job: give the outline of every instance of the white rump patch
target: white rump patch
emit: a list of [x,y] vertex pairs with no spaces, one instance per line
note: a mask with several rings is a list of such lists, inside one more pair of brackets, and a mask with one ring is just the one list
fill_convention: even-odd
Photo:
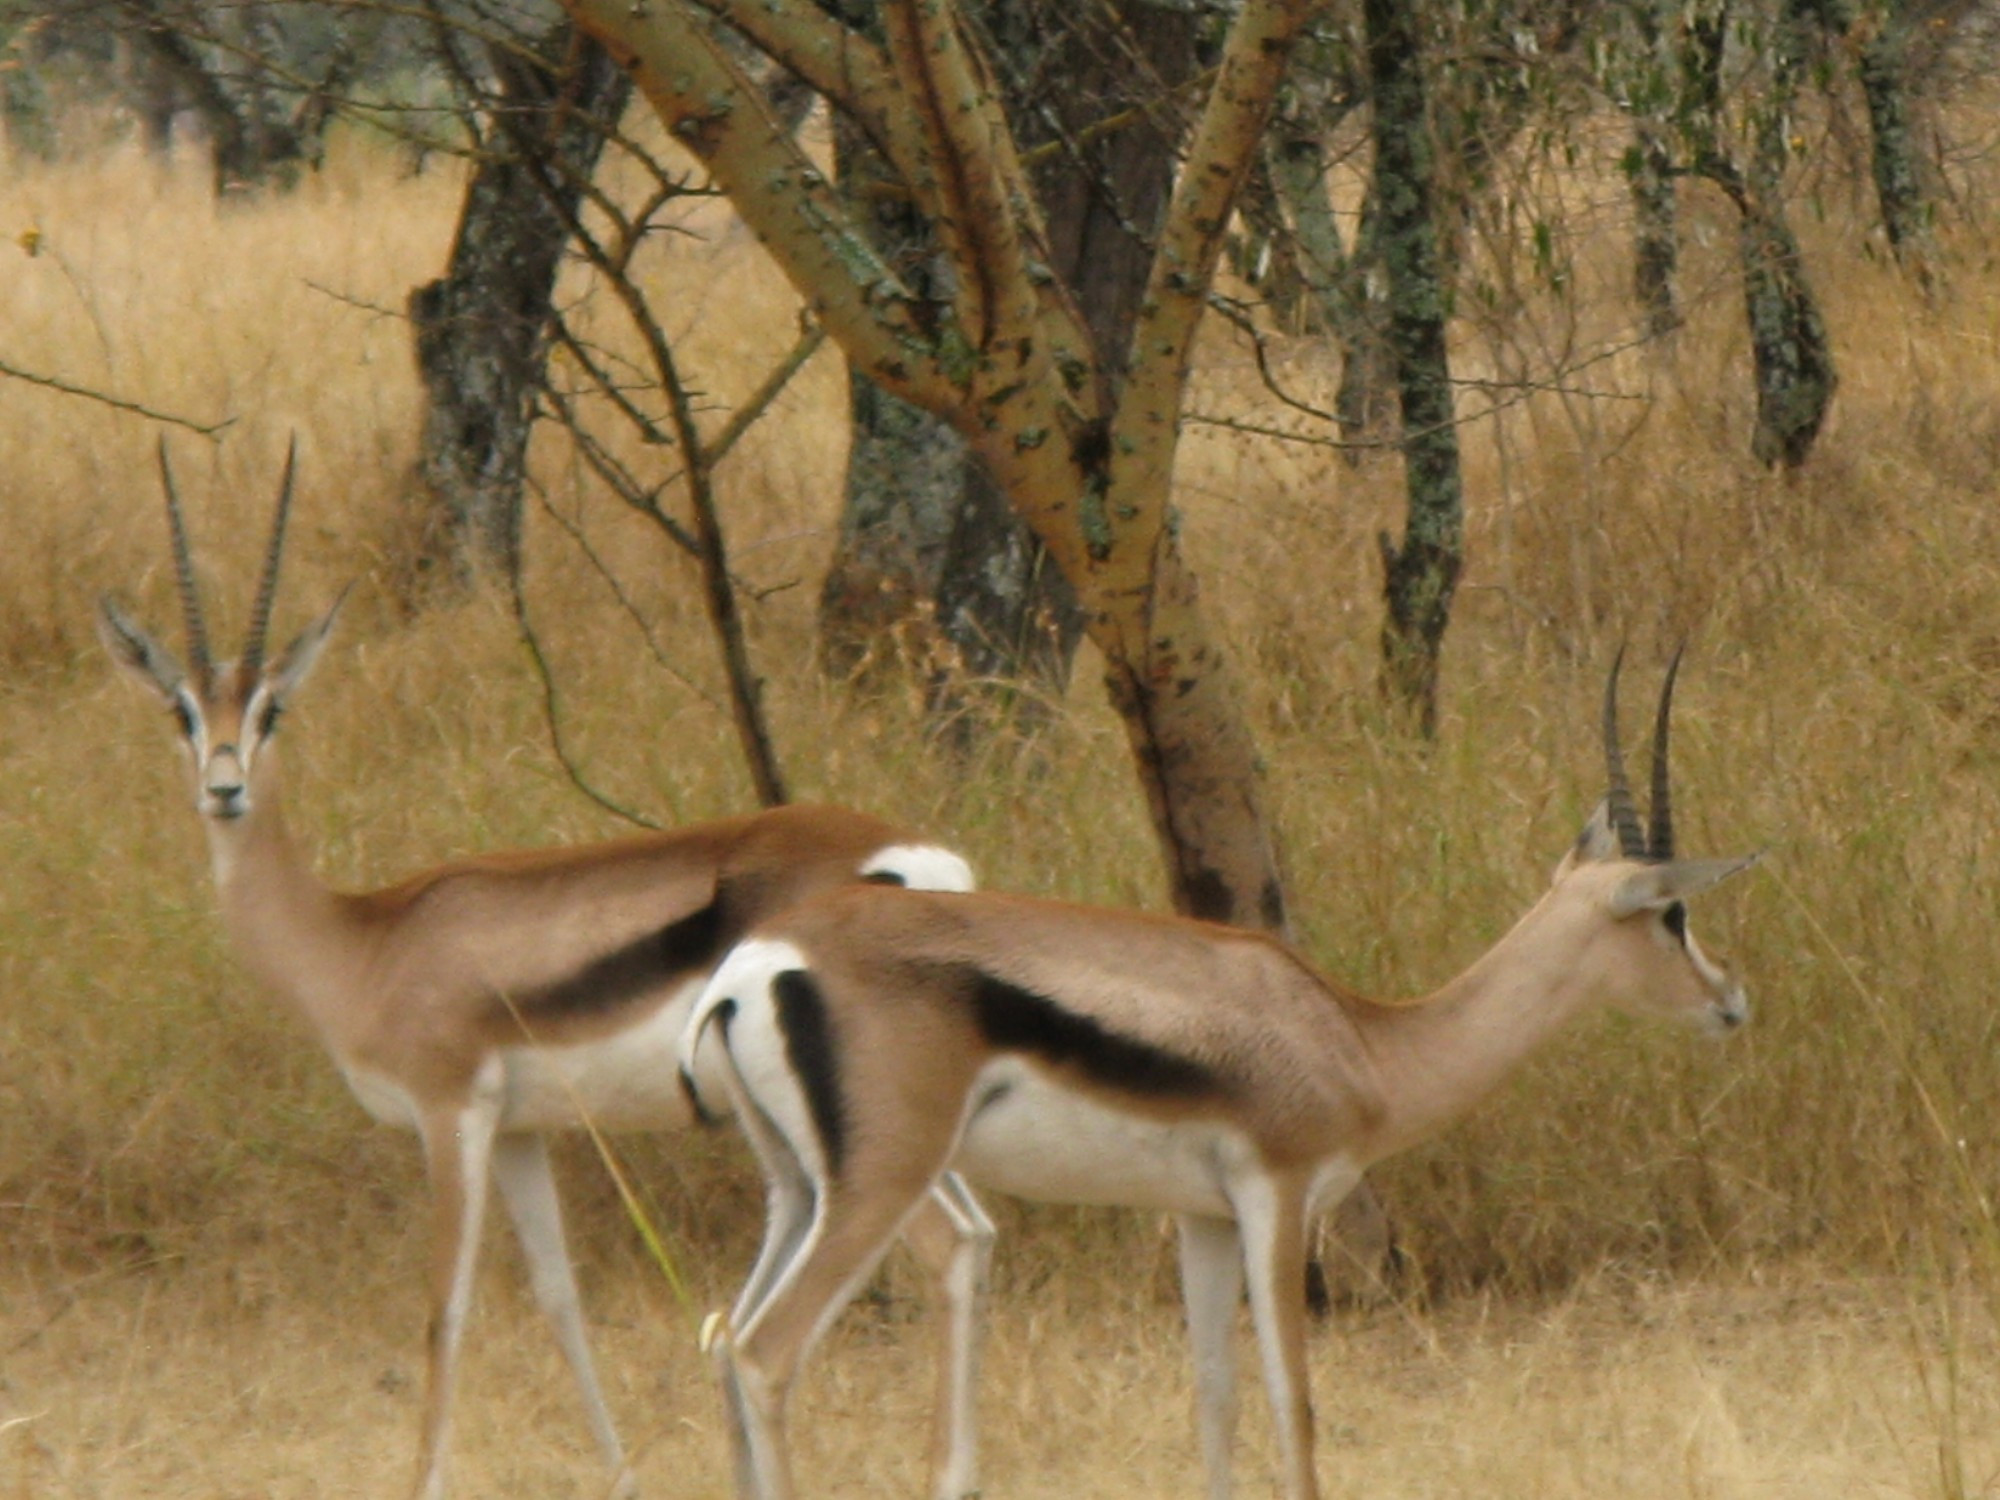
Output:
[[896,876],[907,888],[962,893],[975,889],[975,877],[967,861],[949,849],[935,845],[892,845],[877,851],[859,868],[861,877]]

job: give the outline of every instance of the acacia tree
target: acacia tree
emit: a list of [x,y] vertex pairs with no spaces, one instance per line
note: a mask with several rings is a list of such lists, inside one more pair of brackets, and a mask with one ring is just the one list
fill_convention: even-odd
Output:
[[630,95],[628,78],[565,19],[536,32],[460,36],[438,15],[437,46],[463,102],[473,163],[447,266],[439,277],[412,290],[408,307],[425,398],[417,472],[423,516],[412,571],[463,586],[485,570],[510,579],[518,573],[525,460],[544,365],[556,282],[594,166]]
[[[1257,757],[1231,674],[1208,627],[1167,500],[1190,355],[1233,204],[1310,0],[1248,0],[1232,24],[1169,208],[1131,341],[1124,382],[1114,388],[1070,290],[1053,271],[1044,217],[983,57],[948,0],[893,0],[883,7],[880,45],[802,0],[716,0],[713,16],[684,0],[564,0],[566,7],[622,61],[669,129],[701,161],[855,365],[892,393],[942,417],[957,429],[1075,587],[1090,635],[1105,655],[1110,697],[1125,722],[1180,909],[1212,918],[1282,927],[1284,904],[1261,811]],[[850,208],[722,44],[717,17],[823,94],[861,129],[933,226],[953,276],[944,302],[922,300],[874,250]]]

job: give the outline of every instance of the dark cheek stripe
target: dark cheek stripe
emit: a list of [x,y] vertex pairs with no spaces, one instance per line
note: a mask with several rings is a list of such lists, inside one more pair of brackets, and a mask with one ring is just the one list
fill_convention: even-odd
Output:
[[1223,1078],[1209,1066],[1145,1040],[1119,1035],[1094,1019],[1063,1007],[1059,1002],[980,971],[974,971],[971,1001],[980,1032],[995,1047],[1037,1056],[1053,1064],[1075,1068],[1097,1083],[1136,1095],[1155,1097],[1205,1097],[1227,1092]]
[[791,1068],[802,1084],[832,1177],[838,1179],[844,1162],[846,1119],[839,1091],[838,1046],[830,1024],[825,999],[815,978],[807,971],[795,969],[782,972],[772,981],[777,1013]]

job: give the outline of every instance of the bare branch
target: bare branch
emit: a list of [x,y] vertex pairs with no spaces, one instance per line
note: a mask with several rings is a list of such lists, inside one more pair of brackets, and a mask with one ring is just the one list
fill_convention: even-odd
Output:
[[707,446],[707,462],[711,465],[719,464],[754,423],[760,419],[772,404],[824,343],[827,335],[822,325],[807,320],[792,349],[760,386],[734,413],[721,431]]
[[180,427],[203,436],[213,438],[234,423],[238,418],[231,416],[206,424],[135,401],[115,396],[53,376],[26,370],[0,359],[0,375],[68,395],[85,399],[124,412]]
[[543,692],[544,718],[552,751],[567,777],[582,795],[613,814],[639,827],[658,830],[662,825],[645,815],[627,807],[599,789],[587,778],[571,757],[563,736],[560,699],[555,677],[542,647],[528,610],[525,593],[516,574],[511,591],[519,634],[539,678]]

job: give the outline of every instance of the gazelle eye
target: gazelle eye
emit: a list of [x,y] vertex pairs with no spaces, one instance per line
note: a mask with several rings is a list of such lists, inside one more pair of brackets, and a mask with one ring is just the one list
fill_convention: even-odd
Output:
[[1675,900],[1662,911],[1662,923],[1678,942],[1685,944],[1687,936],[1687,912],[1684,902]]
[[196,728],[194,716],[186,701],[177,697],[171,703],[170,710],[181,733],[189,739],[194,739],[196,732]]
[[279,700],[272,698],[267,700],[259,712],[256,723],[256,728],[259,738],[269,737],[274,731],[283,710],[283,705]]

